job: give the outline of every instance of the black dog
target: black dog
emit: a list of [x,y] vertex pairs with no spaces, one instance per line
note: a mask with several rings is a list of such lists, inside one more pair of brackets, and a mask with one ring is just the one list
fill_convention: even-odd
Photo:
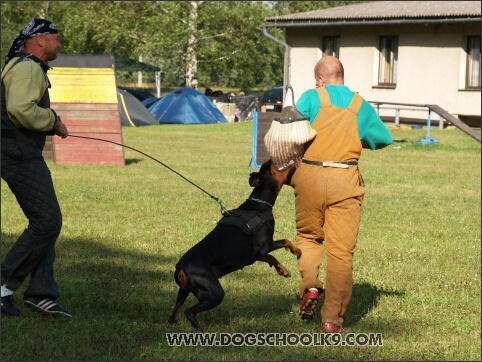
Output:
[[177,323],[181,309],[189,293],[193,293],[199,302],[186,310],[185,315],[196,329],[204,331],[197,319],[200,313],[214,308],[220,304],[223,299],[225,293],[218,279],[227,274],[252,264],[256,261],[263,261],[274,267],[279,275],[287,277],[291,274],[277,259],[268,253],[272,251],[283,247],[299,257],[302,251],[296,247],[287,239],[273,241],[275,222],[273,216],[272,209],[280,189],[287,180],[292,170],[277,171],[269,160],[261,166],[259,172],[250,173],[249,184],[254,188],[249,198],[236,209],[228,211],[215,228],[203,239],[184,254],[176,265],[174,277],[180,288],[174,308],[168,320],[171,323]]

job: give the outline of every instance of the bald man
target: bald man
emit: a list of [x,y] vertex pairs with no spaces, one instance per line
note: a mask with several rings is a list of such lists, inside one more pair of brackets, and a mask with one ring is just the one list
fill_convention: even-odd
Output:
[[29,276],[29,283],[23,297],[25,305],[45,314],[71,316],[69,312],[55,302],[60,293],[54,276],[55,245],[62,226],[62,216],[50,172],[42,155],[47,135],[56,135],[63,138],[68,137],[68,131],[54,110],[50,108],[49,88],[50,84],[46,73],[50,69],[47,62],[55,59],[61,46],[58,31],[54,23],[44,19],[33,19],[22,30],[18,36],[13,39],[2,70],[1,147],[1,174],[28,220],[28,226],[12,246],[1,265],[1,312],[6,315],[17,316],[22,312],[14,305],[13,293]]
[[[302,319],[310,319],[314,317],[318,300],[324,295],[325,299],[321,311],[322,330],[327,333],[339,333],[342,329],[343,317],[351,299],[353,280],[352,272],[353,256],[356,244],[360,222],[362,201],[365,193],[364,183],[358,165],[362,148],[373,150],[385,147],[392,142],[391,134],[379,117],[373,107],[360,96],[344,85],[344,69],[342,64],[336,57],[326,56],[319,60],[314,67],[315,89],[310,89],[302,94],[296,105],[299,112],[309,120],[317,135],[304,154],[302,162],[292,177],[291,185],[294,189],[297,233],[296,244],[303,252],[298,261],[298,268],[301,276],[299,287],[301,301],[299,311]],[[319,270],[322,264],[324,247],[327,255],[325,277],[325,286],[319,277]]]

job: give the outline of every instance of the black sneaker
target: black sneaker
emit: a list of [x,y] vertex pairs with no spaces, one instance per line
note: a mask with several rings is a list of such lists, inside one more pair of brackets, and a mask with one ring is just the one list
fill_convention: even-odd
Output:
[[70,317],[72,316],[71,313],[66,310],[57,304],[52,299],[48,298],[42,298],[29,297],[23,301],[25,305],[33,309],[41,312],[45,314],[54,315],[62,315]]
[[20,310],[16,308],[14,304],[13,303],[13,298],[12,294],[7,296],[1,297],[1,313],[4,314],[12,316],[19,316],[20,314]]

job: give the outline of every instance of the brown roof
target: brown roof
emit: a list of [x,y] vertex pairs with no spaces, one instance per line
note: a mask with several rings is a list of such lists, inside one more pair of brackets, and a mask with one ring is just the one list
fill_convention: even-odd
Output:
[[395,21],[410,22],[424,20],[431,21],[464,20],[480,20],[481,16],[481,1],[368,1],[361,3],[348,5],[307,12],[265,18],[266,23],[274,23],[281,26],[285,25],[307,23],[315,25],[317,24],[336,23],[352,23],[391,22]]

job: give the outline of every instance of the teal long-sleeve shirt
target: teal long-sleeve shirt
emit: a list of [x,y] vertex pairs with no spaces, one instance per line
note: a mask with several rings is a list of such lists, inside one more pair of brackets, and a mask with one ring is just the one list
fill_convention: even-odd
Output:
[[[390,144],[393,140],[390,132],[386,126],[380,118],[375,110],[367,101],[363,100],[361,107],[357,116],[357,125],[359,137],[362,143],[368,146],[369,149],[374,150]],[[310,89],[303,93],[296,104],[297,109],[312,125],[317,116],[319,111],[323,106],[320,102],[319,95],[315,89]],[[342,108],[348,108],[354,94],[348,87],[341,85],[330,84],[325,86],[328,92],[332,106],[336,106]]]

